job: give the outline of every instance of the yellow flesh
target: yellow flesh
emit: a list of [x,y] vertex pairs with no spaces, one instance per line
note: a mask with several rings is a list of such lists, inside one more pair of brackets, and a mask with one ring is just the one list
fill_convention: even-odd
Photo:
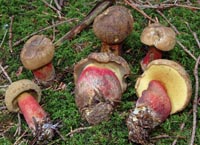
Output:
[[[136,90],[139,97],[141,96],[143,91],[147,89],[148,85],[151,80],[157,80],[162,82],[167,91],[168,95],[170,98],[172,107],[171,114],[172,114],[181,110],[185,107],[188,102],[188,92],[187,83],[186,83],[184,78],[178,73],[178,71],[168,66],[164,65],[153,65],[145,71],[141,78],[138,79],[136,85]],[[145,74],[149,73],[148,74],[148,75]]]

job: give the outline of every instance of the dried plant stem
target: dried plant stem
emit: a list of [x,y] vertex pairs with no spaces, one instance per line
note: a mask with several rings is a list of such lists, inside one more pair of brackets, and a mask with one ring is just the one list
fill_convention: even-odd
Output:
[[20,113],[18,113],[18,125],[16,126],[18,126],[15,132],[14,136],[22,134],[21,133],[21,120]]
[[[196,61],[197,59],[184,45],[178,40],[177,39],[177,44],[190,56]],[[161,11],[157,10],[156,10],[166,21],[172,28],[177,34],[180,34],[178,30],[176,28],[164,15]]]
[[172,28],[176,33],[177,34],[179,35],[180,33],[177,29],[165,16],[160,10],[156,10],[156,12],[160,14],[165,20]]
[[12,82],[11,78],[10,78],[5,70],[2,66],[0,63],[0,68],[5,76],[11,85]]
[[[179,135],[177,135],[176,138],[171,145],[176,145],[177,141],[179,137]],[[185,122],[181,124],[180,128],[180,132],[184,129],[185,125]]]
[[9,44],[10,52],[13,53],[12,44],[12,37],[13,39],[12,28],[13,24],[14,16],[12,16],[10,17],[10,21],[9,34]]
[[155,20],[149,16],[142,10],[135,5],[135,3],[130,0],[124,0],[125,2],[126,3],[132,7],[134,9],[143,15],[144,17],[149,19],[150,21],[155,22],[157,21]]
[[200,61],[200,56],[199,56],[196,62],[194,70],[195,82],[195,94],[193,102],[193,126],[191,138],[190,143],[190,145],[194,145],[194,141],[196,132],[197,124],[197,111],[198,99],[199,85],[198,72],[198,68]]
[[78,19],[73,18],[72,19],[68,19],[64,21],[59,22],[47,27],[41,29],[37,31],[32,33],[29,35],[28,35],[14,43],[13,47],[18,45],[24,41],[32,36],[37,34],[41,32],[52,28],[60,25],[66,23],[71,22],[76,20]]
[[46,0],[42,0],[45,4],[57,13],[59,18],[63,17],[61,15],[61,11],[56,8],[48,3]]
[[200,42],[197,36],[196,32],[192,31],[192,30],[189,24],[187,23],[189,22],[185,22],[188,28],[193,35],[195,40],[196,40],[199,50],[200,48]]
[[57,9],[61,11],[61,9],[62,9],[57,0],[54,0],[55,6],[56,4]]
[[96,5],[95,8],[93,8],[90,12],[79,24],[74,27],[62,37],[57,41],[55,42],[55,46],[59,46],[66,40],[70,40],[76,36],[78,34],[85,28],[91,24],[97,15],[98,15],[102,12],[109,6],[112,4],[112,1],[108,0],[104,0],[104,1]]
[[5,40],[8,30],[6,28],[6,30],[2,39],[0,46],[1,49],[2,47],[2,46]]
[[26,133],[27,133],[28,129],[26,129],[21,136],[17,139],[13,145],[18,145],[20,140],[23,138]]
[[178,40],[177,39],[177,44],[190,56],[196,61],[197,59],[184,45]]
[[72,130],[67,134],[65,135],[68,136],[75,134],[73,133],[78,133],[82,131],[87,130],[92,128],[92,126],[88,126],[90,127],[82,127]]
[[179,4],[175,3],[165,4],[164,3],[152,5],[142,4],[141,3],[139,4],[135,3],[135,6],[140,8],[143,9],[149,8],[150,9],[161,9],[161,10],[174,7],[178,7],[187,8],[193,10],[200,10],[200,8],[198,7],[191,6],[187,5]]

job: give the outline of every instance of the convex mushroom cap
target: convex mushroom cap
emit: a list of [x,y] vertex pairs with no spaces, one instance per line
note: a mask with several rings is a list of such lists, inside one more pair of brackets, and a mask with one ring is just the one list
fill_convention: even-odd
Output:
[[5,103],[7,107],[8,110],[12,112],[18,112],[19,110],[18,104],[17,101],[18,96],[24,92],[28,92],[28,93],[32,94],[33,98],[34,96],[35,98],[39,103],[41,99],[41,90],[38,85],[37,85],[33,82],[30,80],[24,79],[22,80],[21,80],[14,82],[10,85],[9,86],[7,90],[6,89],[5,98]]
[[30,70],[34,70],[39,68],[49,63],[50,63],[53,58],[55,49],[53,44],[51,40],[47,38],[43,35],[35,35],[32,37],[27,41],[22,49],[20,56],[22,64],[24,65],[24,67]]
[[142,96],[142,92],[147,89],[150,81],[155,80],[159,81],[162,83],[166,90],[170,99],[172,108],[171,109],[171,114],[181,111],[187,106],[190,100],[192,92],[192,88],[191,81],[188,74],[182,66],[176,62],[175,62],[171,60],[161,59],[157,59],[159,60],[155,60],[148,64],[147,68],[141,76],[137,79],[135,87],[136,89],[137,96],[140,97]]
[[122,42],[132,31],[133,27],[133,18],[130,12],[126,7],[120,6],[112,6],[107,9],[101,14],[96,17],[93,24],[93,29],[96,36],[104,42],[108,44],[118,44]]
[[140,38],[142,43],[143,43],[149,46],[154,46],[158,49],[164,51],[168,51],[174,48],[176,41],[176,35],[174,31],[169,27],[166,27],[162,25],[159,23],[152,23],[154,24],[149,24],[143,31]]
[[91,66],[93,65],[104,68],[107,68],[113,71],[117,77],[119,79],[122,90],[123,93],[126,89],[127,85],[125,82],[125,77],[127,77],[130,73],[130,69],[128,63],[123,58],[119,56],[115,56],[114,54],[110,53],[105,53],[101,52],[103,53],[91,53],[87,58],[82,60],[75,65],[74,72],[74,76],[75,84],[77,84],[78,79],[81,73],[87,66]]

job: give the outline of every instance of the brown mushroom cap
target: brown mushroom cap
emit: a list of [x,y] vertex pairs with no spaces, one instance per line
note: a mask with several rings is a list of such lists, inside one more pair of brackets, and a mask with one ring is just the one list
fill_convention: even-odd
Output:
[[168,51],[174,48],[174,47],[176,43],[176,35],[174,31],[169,27],[166,27],[158,23],[153,23],[146,27],[143,31],[140,38],[142,43],[143,43],[150,46],[154,46],[158,49],[162,50],[163,51]]
[[142,75],[138,78],[135,86],[137,95],[139,97],[141,97],[143,91],[147,89],[148,85],[151,80],[157,80],[161,82],[164,86],[167,91],[168,95],[170,98],[172,108],[171,109],[171,114],[181,111],[187,106],[190,100],[192,93],[192,86],[191,81],[188,74],[183,67],[179,64],[171,60],[161,59],[157,59],[159,60],[155,60],[148,64],[147,68]]
[[40,86],[38,86],[33,82],[31,80],[23,79],[24,80],[20,80],[12,83],[8,88],[5,94],[5,103],[7,107],[8,110],[12,112],[18,112],[19,110],[18,104],[17,102],[17,98],[21,93],[26,92],[27,92],[33,95],[33,96],[39,103],[41,99],[41,91],[39,87]]
[[122,42],[132,31],[133,27],[133,18],[130,12],[126,7],[120,6],[112,6],[107,9],[101,14],[96,17],[93,24],[93,29],[96,36],[104,42],[108,44],[118,44]]
[[49,63],[53,59],[54,53],[54,46],[51,40],[47,38],[43,35],[35,35],[32,37],[27,41],[22,49],[20,56],[22,64],[24,65],[24,67],[30,70],[34,70],[39,68]]
[[123,58],[119,56],[115,56],[114,54],[110,53],[106,53],[100,52],[102,53],[91,53],[87,58],[82,60],[75,65],[74,70],[74,76],[75,84],[76,84],[80,75],[84,68],[85,68],[88,66],[94,65],[99,67],[106,68],[107,68],[113,71],[118,78],[119,79],[122,90],[123,93],[126,89],[127,85],[125,82],[125,78],[130,74],[130,69],[128,63]]

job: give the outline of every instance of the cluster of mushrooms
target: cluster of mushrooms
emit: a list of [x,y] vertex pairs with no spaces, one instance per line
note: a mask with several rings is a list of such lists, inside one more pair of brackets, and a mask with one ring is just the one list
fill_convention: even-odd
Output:
[[[102,44],[100,52],[96,52],[89,54],[87,58],[83,59],[75,64],[74,69],[75,97],[75,101],[81,115],[89,124],[95,125],[103,121],[108,120],[116,107],[121,103],[121,99],[127,87],[126,79],[131,73],[128,62],[121,56],[124,39],[133,31],[133,18],[129,10],[123,6],[111,6],[101,14],[95,18],[93,25],[93,29],[96,36],[100,39]],[[149,25],[144,29],[141,35],[141,42],[149,46],[149,50],[145,57],[140,62],[143,74],[138,77],[135,86],[136,92],[138,99],[134,108],[127,117],[126,122],[128,129],[129,140],[141,144],[147,144],[149,141],[149,133],[157,126],[166,120],[169,115],[182,111],[186,107],[190,100],[192,91],[191,82],[188,74],[184,68],[178,63],[172,60],[162,59],[162,52],[170,50],[174,48],[176,41],[176,35],[172,29],[164,26],[157,22]],[[41,90],[34,82],[25,79],[14,82],[8,88],[5,95],[5,100],[8,110],[22,113],[27,123],[33,132],[34,135],[39,128],[43,139],[51,139],[53,136],[53,130],[50,126],[51,122],[47,114],[38,103],[41,99]],[[55,71],[51,61],[52,61],[54,53],[54,46],[51,40],[42,35],[35,35],[26,42],[21,52],[20,58],[24,67],[32,71],[36,79],[43,84],[49,84],[55,79]]]

